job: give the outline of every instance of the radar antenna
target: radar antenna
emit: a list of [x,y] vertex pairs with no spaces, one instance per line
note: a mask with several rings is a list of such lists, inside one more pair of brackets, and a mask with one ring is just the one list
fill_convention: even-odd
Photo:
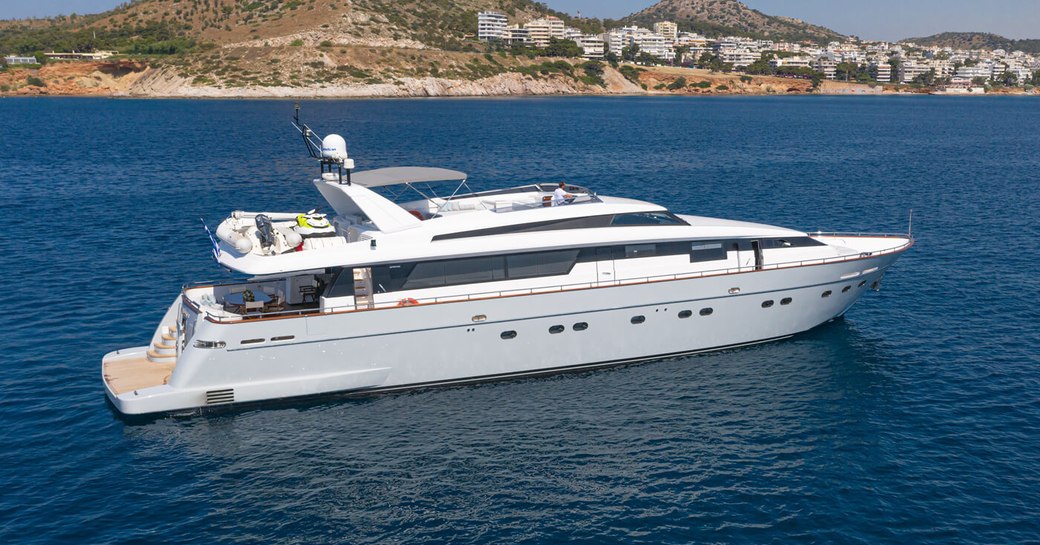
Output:
[[344,183],[344,170],[346,174],[345,183],[351,185],[350,175],[354,167],[354,160],[348,157],[346,142],[342,136],[335,134],[330,134],[321,139],[308,125],[301,122],[299,117],[300,107],[298,101],[294,106],[294,115],[292,124],[301,134],[310,156],[319,161],[322,175],[329,174],[335,174],[339,183]]

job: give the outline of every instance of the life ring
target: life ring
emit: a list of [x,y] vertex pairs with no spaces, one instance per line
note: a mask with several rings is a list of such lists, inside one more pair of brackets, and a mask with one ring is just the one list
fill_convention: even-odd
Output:
[[419,303],[416,299],[412,298],[404,298],[399,301],[397,305],[399,307],[419,305]]

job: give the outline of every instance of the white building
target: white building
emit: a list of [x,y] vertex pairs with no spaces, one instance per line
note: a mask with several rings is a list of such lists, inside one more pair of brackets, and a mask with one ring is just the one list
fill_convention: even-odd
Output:
[[478,39],[482,41],[496,41],[505,39],[508,22],[507,17],[501,13],[490,11],[478,13]]
[[891,83],[891,65],[886,62],[880,62],[873,65],[876,69],[877,73],[877,78],[876,78],[879,83]]
[[553,16],[547,16],[547,17],[530,21],[525,26],[529,33],[531,41],[538,47],[547,47],[551,38],[564,39],[565,35],[565,26],[562,20]]
[[583,49],[583,57],[587,59],[602,59],[605,54],[605,43],[602,35],[590,34],[583,34],[574,41]]
[[731,64],[735,67],[745,67],[753,63],[761,58],[761,54],[757,52],[742,48],[737,49],[724,49],[719,51],[719,57],[722,62]]
[[35,56],[31,56],[27,57],[11,55],[4,57],[4,62],[9,65],[32,64],[39,64]]
[[933,69],[931,66],[911,60],[905,60],[900,64],[898,72],[899,81],[903,83],[910,83],[919,76],[926,74]]
[[654,33],[663,37],[672,43],[675,43],[678,37],[678,26],[676,23],[667,21],[654,23],[653,28]]
[[506,26],[503,37],[503,40],[510,44],[526,45],[531,43],[531,38],[528,29],[521,27],[517,25]]
[[822,56],[814,60],[813,69],[824,74],[825,78],[832,80],[836,78],[836,71],[837,63],[835,59],[827,56]]
[[812,59],[800,56],[794,56],[796,57],[778,58],[774,58],[769,61],[769,65],[774,68],[784,67],[799,68],[810,68],[812,64]]
[[969,81],[978,78],[983,78],[988,80],[993,77],[993,69],[992,65],[984,64],[981,63],[975,66],[963,66],[958,69],[955,76],[960,79],[965,79]]

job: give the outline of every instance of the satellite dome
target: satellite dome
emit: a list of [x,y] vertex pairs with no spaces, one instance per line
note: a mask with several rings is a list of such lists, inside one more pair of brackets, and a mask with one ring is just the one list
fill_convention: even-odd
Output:
[[322,157],[341,162],[348,158],[346,142],[342,136],[335,134],[328,134],[322,141]]

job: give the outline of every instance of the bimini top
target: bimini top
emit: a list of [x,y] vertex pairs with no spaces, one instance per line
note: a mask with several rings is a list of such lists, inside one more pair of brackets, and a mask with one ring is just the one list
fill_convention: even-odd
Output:
[[467,177],[466,173],[448,169],[432,167],[412,167],[391,167],[358,172],[351,174],[351,182],[367,188],[371,188],[410,183],[449,181],[464,181]]

